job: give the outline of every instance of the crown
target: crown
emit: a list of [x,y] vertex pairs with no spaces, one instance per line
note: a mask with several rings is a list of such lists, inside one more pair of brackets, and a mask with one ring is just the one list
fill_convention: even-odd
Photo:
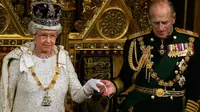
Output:
[[36,2],[35,2],[31,4],[32,6],[32,21],[37,24],[47,26],[55,26],[59,25],[60,21],[61,12],[62,8],[59,4],[54,3],[50,0],[42,0],[44,1]]

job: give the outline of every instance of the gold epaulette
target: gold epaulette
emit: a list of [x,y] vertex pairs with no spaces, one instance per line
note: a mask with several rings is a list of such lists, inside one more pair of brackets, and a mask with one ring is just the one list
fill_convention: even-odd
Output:
[[129,35],[129,39],[131,39],[139,37],[150,33],[151,31],[151,29],[146,29],[148,30],[138,32],[133,34]]
[[199,37],[198,33],[187,30],[178,28],[176,26],[175,30],[179,33],[185,34],[196,37]]

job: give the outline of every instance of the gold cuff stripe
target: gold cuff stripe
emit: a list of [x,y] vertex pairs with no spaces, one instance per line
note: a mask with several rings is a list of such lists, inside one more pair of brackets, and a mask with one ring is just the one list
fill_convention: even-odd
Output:
[[197,107],[199,107],[199,104],[196,102],[192,100],[188,100],[187,103],[190,103],[196,106]]
[[190,103],[187,103],[186,108],[190,108],[197,111],[198,109],[198,107]]
[[197,102],[190,100],[188,100],[186,106],[186,112],[198,112],[199,104]]
[[118,77],[114,79],[113,82],[115,84],[116,88],[116,94],[114,95],[119,95],[123,90],[124,89],[124,85],[120,78]]
[[186,107],[185,112],[197,112],[192,110],[191,110],[187,108]]

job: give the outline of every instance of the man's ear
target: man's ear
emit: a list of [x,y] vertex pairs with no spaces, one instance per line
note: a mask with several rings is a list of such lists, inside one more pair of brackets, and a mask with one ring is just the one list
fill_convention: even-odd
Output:
[[172,23],[174,24],[176,20],[176,14],[175,11],[172,15],[173,20]]
[[148,21],[149,25],[151,25],[150,16],[148,13],[147,18],[148,16]]

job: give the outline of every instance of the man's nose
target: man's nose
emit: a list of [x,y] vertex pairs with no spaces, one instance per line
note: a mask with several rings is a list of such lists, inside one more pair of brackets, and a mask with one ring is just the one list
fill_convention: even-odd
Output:
[[160,22],[158,28],[160,29],[158,30],[163,30],[164,28],[164,24]]

